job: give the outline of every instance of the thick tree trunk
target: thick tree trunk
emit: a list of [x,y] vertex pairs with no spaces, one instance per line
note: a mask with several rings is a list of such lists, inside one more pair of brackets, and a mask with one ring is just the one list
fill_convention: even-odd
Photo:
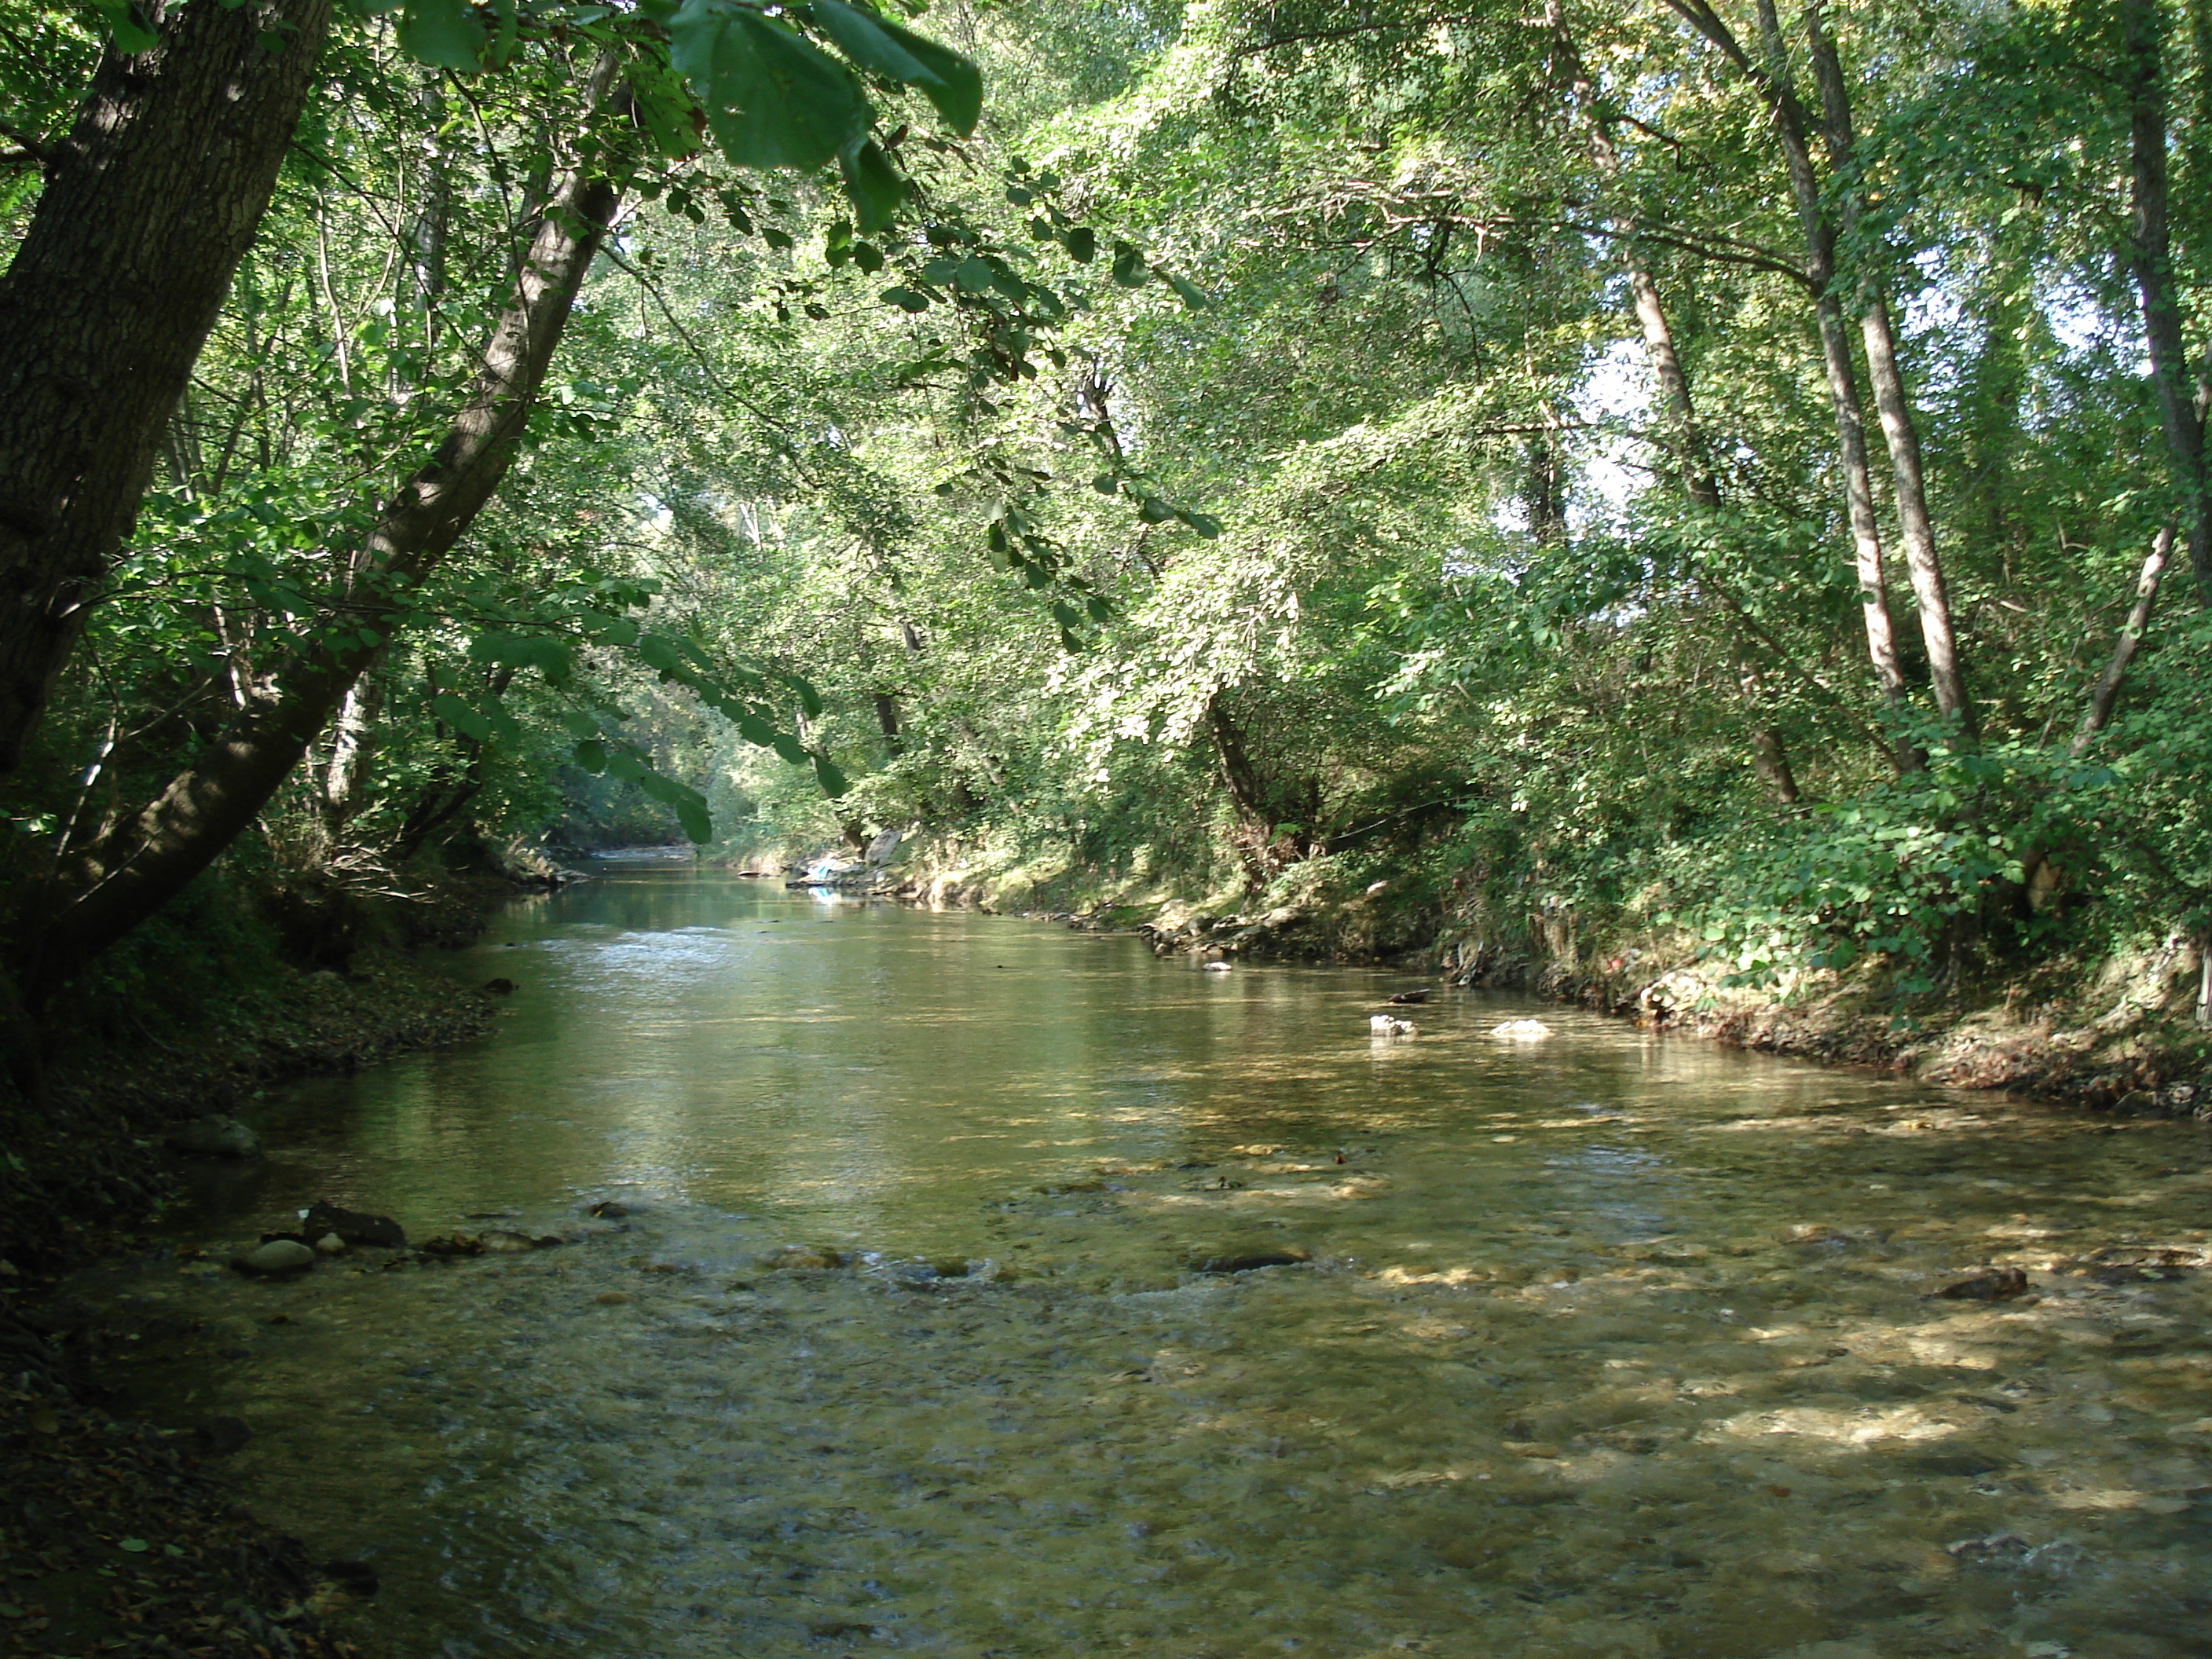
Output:
[[[1861,336],[1880,422],[1892,464],[1893,494],[1907,568],[1912,583],[1938,713],[1955,722],[1969,741],[1977,736],[1977,722],[1965,679],[1927,499],[1922,449],[1897,354],[1894,330],[1885,297],[1872,280],[1864,280],[1857,295]],[[1832,174],[1845,179],[1842,206],[1845,234],[1856,229],[1862,213],[1854,179],[1856,139],[1847,86],[1833,40],[1826,27],[1818,0],[1807,0],[1805,22],[1810,58],[1823,108],[1822,129]]]
[[2130,264],[2143,316],[2145,335],[2167,449],[2180,502],[2181,522],[2201,602],[2212,606],[2212,471],[2208,470],[2204,416],[2192,398],[2179,304],[2173,279],[2169,222],[2166,114],[2160,27],[2155,0],[2120,0],[2127,55],[2126,88],[2130,125],[2131,173]]
[[[52,984],[127,933],[178,893],[251,823],[386,646],[363,642],[358,625],[340,630],[341,643],[309,647],[292,666],[269,680],[216,741],[151,804],[87,849],[70,891],[31,945],[32,983]],[[618,188],[587,165],[571,173],[544,208],[514,293],[496,319],[470,394],[436,452],[385,507],[355,559],[351,624],[404,610],[407,593],[446,556],[505,477],[578,290],[619,204]]]
[[30,228],[0,284],[0,781],[13,774],[149,479],[164,430],[267,204],[329,31],[331,0],[272,0],[228,9],[210,0],[153,0],[146,7],[161,43],[144,54],[106,56],[73,133],[58,149]]

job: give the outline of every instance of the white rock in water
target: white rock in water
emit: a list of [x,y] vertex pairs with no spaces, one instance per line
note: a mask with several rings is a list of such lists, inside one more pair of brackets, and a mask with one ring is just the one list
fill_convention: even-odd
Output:
[[243,1273],[257,1276],[271,1276],[295,1273],[314,1267],[316,1253],[307,1246],[293,1240],[273,1240],[235,1259],[232,1265]]
[[1503,1023],[1493,1028],[1490,1034],[1493,1038],[1507,1041],[1535,1041],[1547,1038],[1554,1035],[1552,1029],[1540,1021],[1534,1018],[1522,1018]]
[[1418,1027],[1407,1021],[1386,1014],[1376,1014],[1370,1017],[1370,1032],[1376,1036],[1413,1036],[1418,1035]]
[[345,1254],[348,1248],[344,1240],[334,1231],[324,1235],[315,1242],[313,1248],[317,1255],[325,1256],[337,1256]]
[[1224,973],[1231,971],[1231,964],[1226,962],[1218,961],[1210,961],[1202,964],[1202,971],[1212,973]]

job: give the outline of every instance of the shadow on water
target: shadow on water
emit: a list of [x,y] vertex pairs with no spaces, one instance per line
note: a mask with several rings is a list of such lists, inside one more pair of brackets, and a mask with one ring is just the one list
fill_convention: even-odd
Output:
[[[1372,1041],[1365,1020],[1399,975],[1266,964],[1209,975],[1114,939],[980,916],[893,911],[665,866],[520,904],[459,972],[520,986],[495,1036],[272,1100],[268,1167],[191,1224],[204,1242],[235,1241],[317,1196],[398,1216],[415,1236],[489,1224],[566,1236],[563,1248],[431,1267],[348,1259],[277,1285],[192,1262],[88,1278],[85,1295],[205,1325],[146,1357],[143,1409],[168,1422],[235,1413],[258,1431],[236,1462],[264,1510],[331,1554],[374,1559],[387,1588],[359,1617],[392,1651],[453,1656],[1160,1653],[1875,1659],[1926,1654],[2175,1659],[2207,1651],[2212,1373],[2201,1278],[2211,1158],[2195,1126],[2128,1126],[1720,1051],[1480,994],[1441,993],[1413,1041]],[[1987,1303],[1928,1294],[1991,1263],[2028,1268],[2030,1295]],[[1549,1042],[1493,1042],[1494,1023],[1534,1012],[1558,1030]],[[1192,1272],[1206,1260],[1310,1257],[1230,1276]],[[592,1221],[583,1206],[611,1197],[633,1213]]]

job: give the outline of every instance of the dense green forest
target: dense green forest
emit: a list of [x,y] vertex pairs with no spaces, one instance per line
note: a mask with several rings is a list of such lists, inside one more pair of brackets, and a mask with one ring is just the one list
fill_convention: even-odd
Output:
[[355,912],[532,850],[687,838],[714,856],[810,854],[905,831],[909,856],[1060,905],[1176,896],[1264,915],[1391,885],[1378,945],[1422,944],[1449,918],[1489,938],[1680,937],[1752,981],[1870,961],[1907,995],[1987,971],[2212,937],[2212,10],[2201,0],[1839,5],[1686,0],[1462,8],[1391,0],[951,0],[919,16],[854,5],[424,0],[332,12],[325,0],[18,4],[0,27],[0,216],[15,258],[0,295],[0,743],[16,1033],[71,985],[135,996],[279,933],[301,962],[343,962]]

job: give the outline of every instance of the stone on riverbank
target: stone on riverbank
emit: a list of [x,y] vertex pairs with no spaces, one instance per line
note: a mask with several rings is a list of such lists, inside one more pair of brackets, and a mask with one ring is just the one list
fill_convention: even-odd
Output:
[[325,1201],[317,1201],[301,1215],[301,1231],[308,1237],[319,1240],[326,1235],[334,1235],[348,1246],[397,1249],[405,1248],[406,1239],[403,1228],[390,1218],[346,1210]]
[[289,1238],[274,1239],[234,1258],[230,1265],[239,1272],[252,1277],[289,1277],[312,1268],[318,1260],[314,1249]]

